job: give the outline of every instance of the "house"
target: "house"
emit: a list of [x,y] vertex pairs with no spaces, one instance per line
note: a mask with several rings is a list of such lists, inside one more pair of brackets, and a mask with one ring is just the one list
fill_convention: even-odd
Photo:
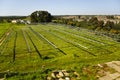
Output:
[[11,23],[17,23],[17,20],[12,20]]

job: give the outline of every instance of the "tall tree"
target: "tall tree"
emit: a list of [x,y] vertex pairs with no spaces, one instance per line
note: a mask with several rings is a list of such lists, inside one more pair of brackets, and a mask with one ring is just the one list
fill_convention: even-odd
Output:
[[98,21],[98,25],[96,26],[103,28],[104,24],[104,21]]
[[89,21],[92,25],[97,26],[98,22],[98,21],[97,17],[92,17]]
[[114,26],[114,22],[108,21],[107,22],[105,25],[105,29],[109,30],[108,31],[112,29]]
[[34,23],[43,22],[51,22],[52,17],[50,13],[46,11],[37,11],[33,12],[30,16],[31,18],[31,22],[36,22]]
[[89,21],[90,25],[91,23],[93,27],[92,29],[95,30],[98,26],[98,21],[97,17],[92,17]]

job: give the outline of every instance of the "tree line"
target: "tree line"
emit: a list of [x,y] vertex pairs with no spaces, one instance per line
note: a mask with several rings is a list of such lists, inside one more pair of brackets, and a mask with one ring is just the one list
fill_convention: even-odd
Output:
[[116,24],[114,22],[108,21],[105,23],[105,22],[101,20],[100,22],[97,18],[98,17],[92,17],[89,21],[85,20],[81,21],[76,21],[72,19],[66,19],[57,17],[53,19],[52,22],[55,23],[66,24],[71,26],[75,26],[85,28],[93,30],[99,30],[97,31],[103,30],[101,31],[106,31],[117,34],[120,33],[120,23]]
[[[49,22],[53,21],[51,22],[56,23],[65,24],[73,26],[81,27],[94,30],[99,30],[106,31],[117,34],[120,33],[120,23],[116,24],[114,22],[108,21],[105,23],[105,22],[101,20],[100,22],[97,18],[98,17],[93,17],[88,21],[89,20],[77,21],[73,19],[66,19],[59,17],[55,17],[54,15],[54,17],[47,11],[36,11],[30,14],[32,15],[29,16],[6,16],[0,17],[0,22],[11,22],[11,20],[18,19],[24,19],[28,17],[30,17],[31,23],[38,23],[45,22]],[[110,19],[114,19],[114,17],[112,16],[105,16]]]
[[[92,16],[92,18],[88,20],[86,19],[85,19],[82,21],[78,21],[74,19],[66,19],[62,18],[59,16],[55,17],[57,16],[53,16],[47,11],[36,11],[32,13],[30,14],[32,15],[26,16],[6,16],[0,17],[0,22],[11,22],[11,20],[21,19],[25,19],[29,17],[32,24],[33,23],[42,23],[51,22],[56,23],[69,25],[75,27],[73,26],[84,28],[90,29],[94,31],[107,32],[108,34],[104,33],[107,35],[108,35],[110,34],[108,33],[120,34],[120,23],[117,23],[117,24],[113,22],[109,21],[105,22],[101,20],[101,21],[97,19],[99,18]],[[112,16],[107,16],[106,15],[107,19],[111,19],[114,20],[114,17]],[[79,18],[80,20],[80,16],[78,16]],[[120,38],[119,39],[120,41]]]
[[28,17],[26,16],[0,16],[0,23],[7,22],[11,22],[11,20],[22,19],[24,19]]

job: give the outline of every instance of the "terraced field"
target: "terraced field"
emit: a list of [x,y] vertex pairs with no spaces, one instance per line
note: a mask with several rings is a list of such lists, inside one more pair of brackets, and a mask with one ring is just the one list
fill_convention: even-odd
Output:
[[[69,26],[50,24],[40,24],[38,25],[13,25],[13,28],[5,38],[0,47],[0,69],[1,75],[5,73],[6,71],[10,71],[12,73],[17,72],[15,75],[11,76],[7,76],[8,79],[30,79],[34,78],[37,79],[44,80],[45,76],[51,72],[52,70],[63,69],[70,70],[74,70],[78,72],[81,76],[81,80],[85,80],[90,78],[93,79],[96,77],[94,75],[90,77],[83,74],[81,69],[85,66],[92,65],[96,65],[96,64],[114,60],[120,60],[120,43],[117,42],[106,36],[101,36],[97,35],[93,32],[88,30],[79,28],[74,28]],[[1,34],[6,32],[4,32],[0,33]]]

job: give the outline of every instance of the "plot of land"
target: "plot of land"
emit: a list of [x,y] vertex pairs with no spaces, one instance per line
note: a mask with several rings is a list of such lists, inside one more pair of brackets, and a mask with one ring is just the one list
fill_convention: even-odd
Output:
[[[4,72],[8,70],[14,72],[37,72],[41,71],[41,69],[50,70],[63,69],[70,70],[74,70],[81,74],[82,76],[81,69],[83,66],[92,65],[99,63],[115,60],[120,60],[120,43],[117,42],[108,37],[95,35],[95,33],[85,29],[68,27],[69,26],[50,24],[41,24],[37,25],[17,25],[13,26],[13,28],[5,38],[0,47],[0,72]],[[6,32],[2,32],[3,35]],[[43,68],[44,65],[44,69]]]

